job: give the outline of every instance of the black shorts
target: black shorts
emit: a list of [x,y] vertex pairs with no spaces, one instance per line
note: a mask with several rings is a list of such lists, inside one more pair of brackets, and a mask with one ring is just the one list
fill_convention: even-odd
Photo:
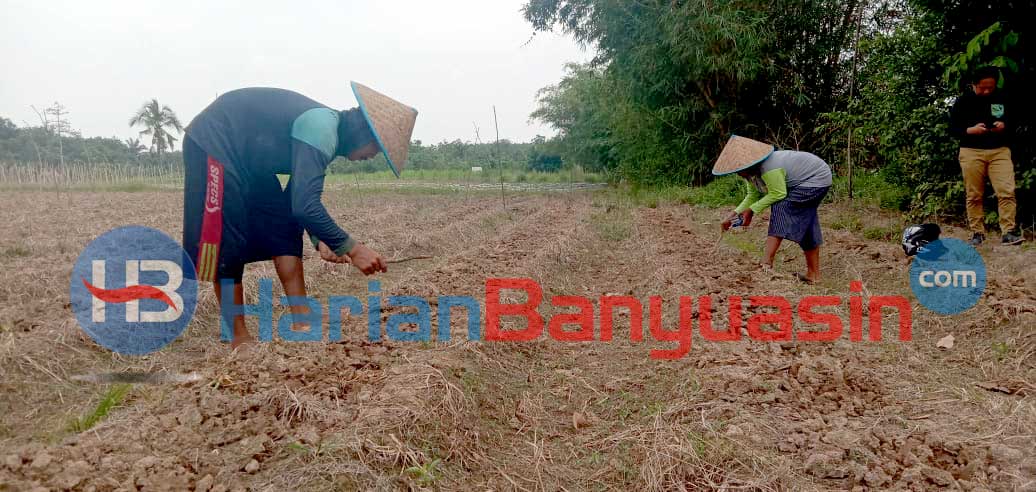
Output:
[[[210,157],[188,134],[183,141],[183,154],[185,171],[183,246],[196,265],[199,280],[232,279],[237,283],[241,282],[245,263],[269,260],[277,256],[302,256],[302,228],[291,214],[290,183],[283,190],[277,176],[251,176],[235,163],[219,163],[223,168],[217,179],[222,180],[222,202],[218,209],[210,207],[210,220],[215,219],[215,226],[210,226],[208,237],[203,237],[203,224],[206,219],[206,200],[210,190]],[[218,247],[203,244],[203,239],[208,240],[218,235]]]

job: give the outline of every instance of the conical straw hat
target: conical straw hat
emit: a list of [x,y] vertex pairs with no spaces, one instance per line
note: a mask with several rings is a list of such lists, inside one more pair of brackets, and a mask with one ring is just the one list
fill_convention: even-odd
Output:
[[411,137],[416,123],[417,110],[399,102],[356,82],[350,82],[362,112],[380,148],[384,153],[391,169],[398,179],[406,164]]
[[714,175],[719,176],[735,173],[751,167],[761,162],[770,156],[775,150],[775,146],[736,135],[732,135],[725,146],[712,171]]

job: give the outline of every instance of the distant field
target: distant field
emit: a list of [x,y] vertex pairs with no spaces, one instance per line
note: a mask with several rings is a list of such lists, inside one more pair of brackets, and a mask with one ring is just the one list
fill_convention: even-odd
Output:
[[[605,177],[601,174],[585,172],[581,169],[567,170],[556,172],[544,172],[508,169],[501,171],[487,168],[480,172],[475,172],[463,169],[438,169],[434,170],[414,169],[405,170],[398,180],[409,181],[448,182],[491,183],[502,181],[512,183],[556,183],[573,182],[604,183]],[[339,174],[333,174],[328,177],[328,181],[333,183],[357,181],[397,181],[395,175],[389,170],[371,173]]]
[[[122,164],[100,164],[88,165],[80,163],[63,166],[43,166],[21,163],[0,163],[0,189],[15,190],[140,191],[148,189],[183,188],[183,170],[172,168],[153,168]],[[398,178],[390,171],[347,173],[335,173],[327,175],[326,184],[333,185],[388,183],[394,185],[401,183],[446,183],[467,184],[490,183],[531,183],[535,184],[566,183],[603,183],[607,180],[603,174],[585,172],[577,168],[555,172],[543,172],[513,169],[496,170],[486,169],[480,172],[474,172],[469,169],[408,169]],[[282,181],[286,182],[288,176],[282,176]]]

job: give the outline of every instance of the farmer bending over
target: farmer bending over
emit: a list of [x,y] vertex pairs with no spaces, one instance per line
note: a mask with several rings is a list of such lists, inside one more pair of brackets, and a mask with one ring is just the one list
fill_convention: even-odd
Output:
[[798,243],[804,252],[807,269],[806,275],[796,274],[799,279],[810,284],[820,280],[820,246],[823,241],[817,210],[832,184],[832,172],[827,163],[811,153],[794,151],[776,151],[772,145],[733,135],[726,145],[713,170],[713,174],[718,176],[736,173],[747,181],[747,196],[722,225],[724,232],[738,222],[745,228],[751,224],[754,216],[767,208],[772,208],[768,236],[765,248],[765,266],[772,269],[776,253],[784,238]]
[[[305,229],[323,261],[351,264],[367,275],[387,271],[383,257],[354,239],[337,225],[321,202],[325,172],[331,161],[340,155],[350,160],[366,160],[383,151],[396,177],[405,164],[417,111],[355,82],[351,85],[360,107],[339,112],[293,91],[271,88],[247,88],[224,93],[197,116],[187,128],[183,148],[185,168],[184,221],[184,248],[193,261],[199,281],[213,282],[217,298],[222,300],[220,280],[233,280],[233,303],[243,305],[242,277],[245,263],[272,260],[286,296],[306,297],[302,258],[302,233]],[[254,340],[247,331],[243,316],[233,316],[233,348]],[[292,306],[293,315],[308,313],[308,306]],[[282,189],[277,174],[291,175],[286,187]]]

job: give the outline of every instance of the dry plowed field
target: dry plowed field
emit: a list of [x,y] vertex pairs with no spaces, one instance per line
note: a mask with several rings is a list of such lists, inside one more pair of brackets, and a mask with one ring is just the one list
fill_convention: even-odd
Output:
[[[434,298],[467,295],[483,301],[488,278],[529,278],[543,286],[542,316],[573,311],[550,305],[553,295],[591,298],[598,317],[600,296],[632,296],[644,303],[644,341],[631,341],[627,311],[617,310],[613,341],[570,342],[544,336],[529,342],[470,341],[455,322],[451,342],[369,342],[365,317],[348,320],[340,343],[264,343],[235,353],[220,341],[215,295],[206,287],[190,327],[171,346],[145,357],[119,356],[97,345],[78,327],[68,304],[69,279],[76,256],[91,239],[116,226],[141,223],[180,238],[182,198],[178,192],[4,192],[0,202],[0,490],[620,490],[1036,490],[1036,254],[1028,247],[983,247],[990,283],[981,304],[961,316],[935,316],[912,300],[908,276],[909,263],[894,241],[866,239],[861,230],[896,223],[876,210],[825,204],[824,280],[816,286],[801,285],[791,274],[805,267],[795,244],[783,247],[775,272],[758,268],[766,224],[718,240],[719,210],[680,204],[641,206],[613,190],[533,193],[390,189],[330,190],[324,202],[347,231],[388,257],[432,256],[393,266],[381,276],[381,296],[410,295]],[[648,326],[649,298],[662,298],[662,327],[672,329],[679,322],[679,298],[712,295],[717,329],[725,329],[730,296],[785,296],[793,306],[807,296],[839,296],[846,301],[827,310],[845,321],[846,333],[836,342],[705,341],[696,331],[689,353],[676,360],[653,360],[651,350],[672,350],[678,344],[656,340]],[[912,341],[900,342],[894,311],[887,311],[882,342],[851,342],[848,335],[850,297],[905,295],[913,304]],[[367,279],[347,266],[328,267],[307,250],[307,283],[311,297],[368,296]],[[121,386],[78,381],[76,375],[128,371],[197,373],[201,380],[179,384]],[[270,263],[250,265],[245,284],[253,294],[259,277],[276,278]],[[850,215],[861,217],[864,227],[830,228]],[[523,302],[522,294],[508,290],[503,302]],[[525,326],[520,319],[506,318],[505,330]],[[948,335],[955,336],[952,349],[935,346]],[[863,281],[863,294],[849,292],[853,280]],[[795,330],[811,329],[796,317]],[[407,311],[393,307],[381,316]]]

